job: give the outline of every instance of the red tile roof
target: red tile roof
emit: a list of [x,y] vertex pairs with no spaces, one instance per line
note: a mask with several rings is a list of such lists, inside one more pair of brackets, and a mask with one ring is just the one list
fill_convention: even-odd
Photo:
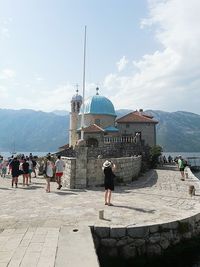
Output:
[[82,130],[85,130],[83,131],[89,133],[104,132],[104,130],[102,128],[95,124],[91,125],[87,127],[86,127]]
[[142,112],[137,111],[133,111],[135,112],[132,112],[116,120],[117,123],[135,123],[133,122],[140,123],[153,123],[157,124],[159,122],[157,121],[151,118],[153,118],[153,117],[149,115]]

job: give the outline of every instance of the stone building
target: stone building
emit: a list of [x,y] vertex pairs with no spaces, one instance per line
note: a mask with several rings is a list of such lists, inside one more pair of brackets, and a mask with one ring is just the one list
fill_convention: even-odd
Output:
[[[84,139],[88,147],[101,147],[104,143],[117,142],[128,142],[141,143],[144,145],[152,146],[156,145],[156,127],[157,121],[153,119],[153,117],[145,113],[141,110],[132,112],[120,118],[117,117],[113,103],[109,99],[104,96],[99,95],[99,88],[96,88],[96,95],[89,97],[85,102],[83,107],[82,102],[82,97],[78,94],[72,97],[71,103],[70,124],[70,135],[69,146],[75,146],[77,142],[81,137],[81,130],[85,131],[84,132]],[[84,112],[84,122],[81,121],[83,117]]]
[[[139,175],[143,161],[149,150],[149,147],[156,145],[156,131],[155,129],[157,122],[152,116],[145,114],[142,110],[132,112],[120,118],[117,117],[113,103],[109,99],[104,96],[99,95],[99,90],[97,87],[95,96],[89,97],[84,103],[81,95],[79,95],[77,90],[71,101],[70,125],[69,134],[69,145],[60,148],[59,154],[65,157],[66,166],[63,178],[64,185],[70,188],[86,188],[90,186],[98,186],[103,184],[104,177],[102,170],[102,165],[106,158],[114,161],[117,167],[116,174],[117,179],[125,183],[129,183]],[[83,140],[81,138],[81,131],[84,131]]]

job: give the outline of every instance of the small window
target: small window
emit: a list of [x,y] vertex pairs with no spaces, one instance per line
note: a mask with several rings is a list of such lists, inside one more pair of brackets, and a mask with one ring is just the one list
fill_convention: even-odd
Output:
[[126,124],[126,128],[129,128],[130,126],[130,124]]

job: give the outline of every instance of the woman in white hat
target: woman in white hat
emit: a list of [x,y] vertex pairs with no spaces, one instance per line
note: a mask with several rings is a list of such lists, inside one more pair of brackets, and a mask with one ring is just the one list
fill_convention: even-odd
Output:
[[113,190],[114,192],[114,181],[115,173],[114,175],[113,171],[115,168],[116,167],[115,164],[110,161],[106,160],[103,164],[103,169],[105,177],[104,181],[105,191],[105,205],[112,206],[114,205],[111,202],[111,194]]

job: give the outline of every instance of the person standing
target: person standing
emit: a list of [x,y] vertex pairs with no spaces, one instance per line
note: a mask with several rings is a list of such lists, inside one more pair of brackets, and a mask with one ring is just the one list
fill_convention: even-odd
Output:
[[25,157],[23,160],[22,166],[23,174],[23,187],[26,183],[27,186],[29,186],[28,179],[29,181],[29,164],[26,159]]
[[32,160],[32,171],[34,174],[34,178],[36,178],[36,168],[37,164],[36,157],[33,157]]
[[2,164],[2,177],[5,178],[6,176],[7,170],[8,162],[5,158]]
[[179,155],[178,160],[177,164],[178,162],[178,167],[180,171],[181,175],[181,180],[185,180],[184,177],[185,179],[184,174],[184,168],[185,168],[183,159],[182,159],[181,155]]
[[0,156],[0,174],[2,178],[3,174],[2,176],[3,163],[3,157],[1,158]]
[[11,158],[9,158],[8,162],[9,166],[8,164],[9,167],[8,174],[12,173],[12,164],[11,164],[13,160],[14,156],[12,154]]
[[63,172],[65,167],[65,162],[62,160],[60,154],[57,159],[55,164],[56,170],[56,175],[55,173],[56,177],[56,181],[58,184],[58,188],[56,189],[60,190],[62,186],[61,181],[61,177],[63,176]]
[[106,160],[103,164],[103,170],[105,178],[104,178],[105,196],[105,205],[112,206],[114,205],[111,202],[111,195],[113,190],[114,192],[114,182],[115,174],[112,172],[114,171],[116,167],[114,163],[110,161]]
[[46,180],[47,184],[46,191],[48,194],[50,191],[50,181],[54,174],[53,172],[54,166],[54,165],[51,159],[51,156],[48,156],[47,159],[45,166]]
[[16,158],[18,157],[14,157],[13,161],[10,163],[11,167],[12,177],[12,188],[15,182],[15,186],[16,188],[18,187],[18,183],[19,169],[20,163],[18,159]]
[[[29,170],[29,182],[31,185],[31,175],[33,168],[32,157],[30,157],[28,158]],[[31,156],[31,153],[30,154]]]

